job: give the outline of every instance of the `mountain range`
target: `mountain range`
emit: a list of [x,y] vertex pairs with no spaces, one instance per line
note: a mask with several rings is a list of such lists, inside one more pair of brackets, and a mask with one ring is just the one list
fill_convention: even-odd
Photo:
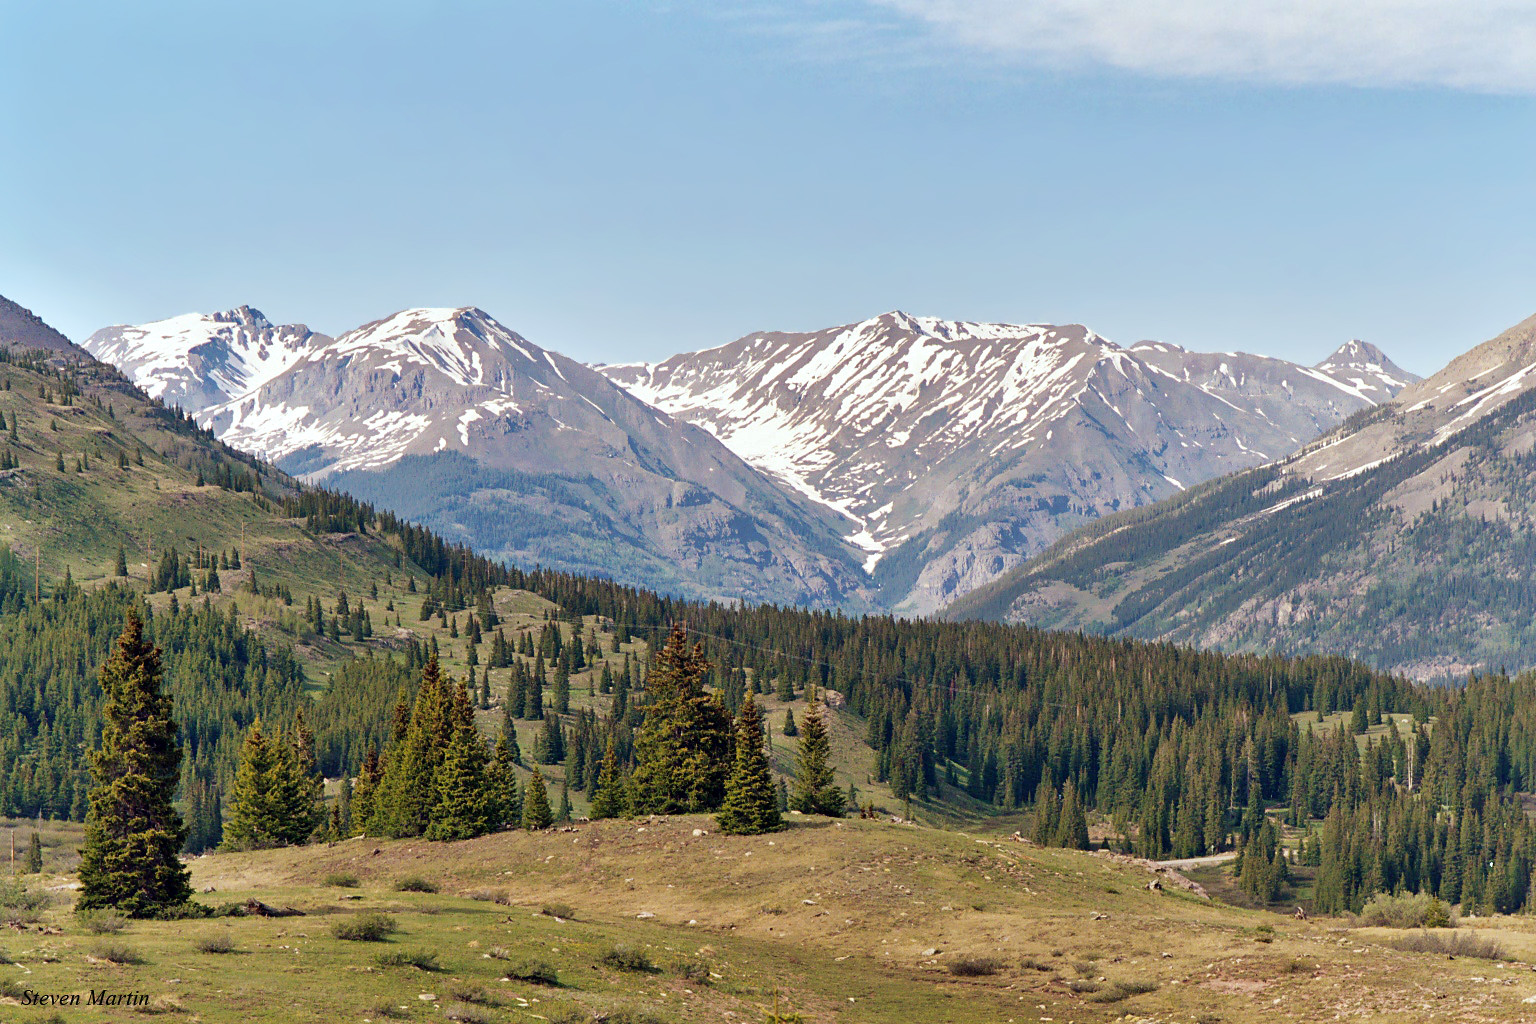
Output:
[[711,350],[675,356],[660,363],[602,366],[602,372],[660,410],[701,425],[757,468],[847,517],[849,538],[862,548],[884,606],[925,615],[1037,553],[1071,529],[1110,512],[1154,503],[1203,480],[1279,458],[1358,411],[1389,399],[1414,378],[1369,344],[1349,342],[1316,367],[1241,353],[1200,354],[1166,343],[1142,342],[1124,349],[1080,325],[1019,325],[960,322],[913,316],[897,311],[849,325],[803,334],[759,333]]
[[239,449],[264,455],[288,472],[360,495],[496,557],[591,573],[687,596],[928,614],[1014,568],[1077,526],[1118,510],[1149,505],[1217,475],[1272,461],[1415,380],[1372,346],[1352,341],[1315,367],[1240,353],[1202,354],[1157,341],[1121,347],[1080,326],[986,324],[915,317],[899,311],[814,333],[757,333],[721,347],[649,364],[586,366],[535,345],[476,308],[407,310],[332,338],[242,308],[97,331],[84,346]]
[[1536,665],[1536,322],[1536,316],[1452,360],[1442,371],[1403,390],[1393,402],[1362,413],[1290,457],[1211,483],[1160,505],[1104,518],[1010,573],[954,603],[946,614],[1083,629],[1231,649],[1337,652],[1420,678],[1458,677],[1468,671]]

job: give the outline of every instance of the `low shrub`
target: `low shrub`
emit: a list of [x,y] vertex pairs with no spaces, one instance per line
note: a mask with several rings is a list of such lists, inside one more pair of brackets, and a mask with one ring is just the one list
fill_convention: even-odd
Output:
[[1367,902],[1356,919],[1356,923],[1363,926],[1408,929],[1435,928],[1454,928],[1458,922],[1456,913],[1447,903],[1429,894],[1397,894],[1378,893]]
[[960,977],[976,977],[996,975],[1006,966],[1001,960],[989,957],[981,957],[959,956],[948,961],[945,966],[950,975]]
[[598,959],[602,965],[619,970],[638,973],[651,973],[657,969],[647,954],[637,947],[621,943],[612,947],[602,953]]
[[0,910],[9,911],[40,912],[53,904],[53,895],[45,890],[32,890],[18,880],[0,881]]
[[545,916],[565,920],[575,920],[575,910],[566,903],[549,903],[541,907],[540,913]]
[[695,957],[682,957],[671,963],[671,972],[680,979],[699,985],[708,985],[711,980],[711,967],[706,961]]
[[332,923],[331,930],[334,937],[343,940],[380,942],[397,931],[398,926],[395,920],[387,914],[372,912],[340,919]]
[[1494,960],[1506,959],[1506,953],[1495,940],[1480,936],[1469,930],[1423,930],[1416,933],[1392,938],[1385,941],[1386,945],[1406,952],[1422,952]]
[[369,1012],[369,1016],[374,1018],[395,1019],[407,1019],[410,1015],[409,1009],[387,1001],[375,1005]]
[[441,970],[436,954],[431,952],[392,951],[374,956],[374,963],[381,968],[410,967],[424,971],[433,972]]
[[1119,979],[1100,986],[1085,995],[1086,1001],[1098,1003],[1109,1003],[1118,1002],[1130,997],[1154,991],[1158,987],[1157,983],[1143,979]]
[[106,910],[88,910],[78,914],[77,919],[87,933],[98,935],[119,934],[127,927],[128,919],[114,912]]
[[509,979],[550,986],[558,985],[557,969],[551,964],[542,960],[530,958],[524,958],[509,961],[505,976]]
[[1021,959],[1021,968],[1025,970],[1032,970],[1040,972],[1049,972],[1054,970],[1053,966],[1035,957],[1028,956]]
[[444,1017],[449,1020],[465,1024],[493,1024],[497,1019],[491,1012],[476,1005],[462,1002],[454,1002],[446,1005],[443,1010]]
[[104,942],[96,945],[91,951],[91,955],[97,959],[106,961],[117,965],[141,965],[147,962],[143,956],[131,946],[120,942]]
[[421,876],[408,876],[397,881],[395,885],[396,891],[434,894],[439,892],[439,887],[431,881]]
[[223,932],[217,932],[198,938],[193,945],[200,952],[208,954],[226,954],[234,952],[235,944],[232,936]]
[[324,884],[331,887],[348,888],[356,888],[360,886],[360,879],[355,874],[347,873],[335,873],[327,875],[324,879]]
[[455,984],[448,987],[448,994],[451,1000],[478,1005],[495,1007],[502,1005],[502,1001],[499,997],[480,986],[471,984]]
[[1075,979],[1067,983],[1067,987],[1072,991],[1079,994],[1092,993],[1096,993],[1101,987],[1097,981],[1086,979]]

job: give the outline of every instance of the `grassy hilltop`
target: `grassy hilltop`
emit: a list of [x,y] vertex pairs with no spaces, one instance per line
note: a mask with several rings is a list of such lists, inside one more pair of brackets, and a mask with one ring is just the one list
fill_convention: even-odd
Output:
[[[767,1021],[776,996],[787,1020],[853,1022],[1157,1021],[1520,1020],[1536,992],[1536,977],[1524,963],[1394,949],[1404,932],[1350,928],[1338,920],[1304,921],[1210,902],[1171,886],[1149,891],[1148,871],[1093,854],[1036,848],[1007,838],[852,819],[837,823],[796,818],[783,834],[743,838],[716,835],[710,818],[688,816],[581,824],[540,834],[505,833],[454,844],[357,839],[332,845],[202,857],[193,862],[193,882],[210,905],[253,899],[306,912],[300,917],[98,924],[99,935],[68,913],[66,899],[32,913],[9,911],[16,928],[0,945],[13,963],[0,970],[4,994],[107,990],[145,992],[168,1018],[207,1021]],[[1497,918],[1454,930],[1498,943],[1503,957],[1536,958],[1536,929],[1524,918]],[[378,942],[339,940],[335,927],[384,913],[397,929]],[[121,1020],[122,1008],[71,1007],[60,1011],[64,1020]],[[47,871],[67,865],[70,834],[53,832]],[[47,1012],[11,1005],[3,1019],[47,1019]],[[438,892],[398,891],[410,880],[427,880]],[[553,972],[553,984],[510,977]],[[391,962],[426,956],[427,968]]]

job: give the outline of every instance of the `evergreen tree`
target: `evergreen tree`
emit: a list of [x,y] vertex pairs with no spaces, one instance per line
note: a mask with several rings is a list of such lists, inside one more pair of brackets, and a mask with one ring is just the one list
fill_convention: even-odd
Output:
[[517,827],[522,823],[522,802],[514,767],[520,760],[517,750],[515,729],[505,722],[498,739],[488,771],[488,783],[490,794],[490,810],[492,828]]
[[569,795],[569,786],[568,782],[562,782],[561,797],[558,810],[556,814],[556,820],[562,823],[566,823],[570,822],[572,814],[572,808]]
[[377,747],[370,744],[365,752],[362,765],[352,795],[352,810],[349,835],[361,833],[368,825],[373,815],[376,794],[384,769]]
[[126,577],[128,573],[125,548],[120,545],[117,553],[115,567],[115,575],[119,577]]
[[591,799],[590,816],[594,819],[624,817],[628,815],[629,807],[627,788],[618,763],[614,740],[609,736],[595,789]]
[[453,738],[452,696],[435,657],[429,657],[422,671],[422,681],[413,704],[404,736],[391,750],[374,802],[374,809],[367,826],[368,833],[398,838],[421,835],[429,824],[434,797],[433,788],[437,771]]
[[1061,804],[1060,819],[1054,839],[1054,845],[1072,849],[1085,850],[1089,845],[1086,816],[1083,806],[1079,798],[1077,788],[1073,780],[1068,779],[1065,785]]
[[776,805],[781,813],[785,812],[789,810],[789,799],[788,788],[783,776],[779,776],[776,785]]
[[742,705],[736,728],[734,766],[726,784],[724,803],[716,818],[721,831],[732,834],[758,834],[776,830],[782,827],[776,792],[764,744],[762,718],[754,700],[749,694]]
[[536,657],[534,668],[528,686],[525,717],[530,720],[542,720],[545,714],[543,697],[546,680],[545,663],[542,653]]
[[229,819],[224,828],[224,846],[236,850],[265,849],[283,844],[284,824],[279,792],[280,761],[280,750],[267,741],[259,718],[247,732],[230,796]]
[[435,773],[434,796],[426,838],[436,840],[459,840],[484,834],[491,829],[492,793],[486,777],[487,753],[475,727],[472,702],[467,687],[461,684],[455,688],[453,699],[454,734],[451,742]]
[[151,916],[186,903],[191,894],[187,871],[178,856],[186,835],[182,821],[172,804],[182,755],[177,726],[171,715],[171,698],[160,689],[160,651],[144,639],[142,621],[131,609],[116,648],[101,671],[100,684],[104,696],[100,747],[88,757],[94,779],[78,875],[81,887],[76,910],[111,908],[133,917]]
[[277,749],[273,773],[272,809],[276,819],[276,837],[282,844],[297,845],[307,842],[324,820],[323,779],[317,770],[314,752],[314,739],[300,710],[292,731]]
[[33,831],[30,837],[24,861],[24,873],[35,874],[42,872],[43,862],[43,849],[39,832]]
[[841,817],[845,809],[845,795],[835,782],[834,771],[829,761],[830,745],[820,700],[813,698],[805,712],[797,759],[797,773],[791,807],[804,813]]
[[633,778],[633,796],[637,811],[655,813],[708,811],[717,808],[724,798],[725,779],[731,768],[732,722],[719,698],[703,690],[703,680],[710,667],[701,645],[689,646],[682,626],[674,625],[664,646],[655,656],[655,666],[647,680],[647,701],[644,720],[635,740],[636,767]]
[[523,803],[522,823],[524,829],[532,831],[548,828],[553,822],[545,782],[540,772],[535,769],[525,788]]
[[786,708],[782,730],[782,734],[787,737],[795,737],[799,735],[799,731],[794,718],[792,708]]

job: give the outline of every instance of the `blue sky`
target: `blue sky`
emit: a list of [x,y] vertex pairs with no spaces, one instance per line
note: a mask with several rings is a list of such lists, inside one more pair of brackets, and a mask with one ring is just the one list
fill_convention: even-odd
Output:
[[1124,344],[1143,338],[1316,361],[1348,337],[1365,337],[1420,373],[1536,311],[1536,5],[1524,0],[1455,5],[1433,0],[1266,0],[1247,6],[1188,0],[754,0],[736,4],[692,2],[173,4],[0,4],[0,34],[15,41],[0,68],[0,290],[79,339],[97,327],[249,303],[278,319],[333,333],[410,305],[478,305],[540,344],[589,361],[656,358],[765,329],[815,329],[896,308],[950,318],[1083,323]]

